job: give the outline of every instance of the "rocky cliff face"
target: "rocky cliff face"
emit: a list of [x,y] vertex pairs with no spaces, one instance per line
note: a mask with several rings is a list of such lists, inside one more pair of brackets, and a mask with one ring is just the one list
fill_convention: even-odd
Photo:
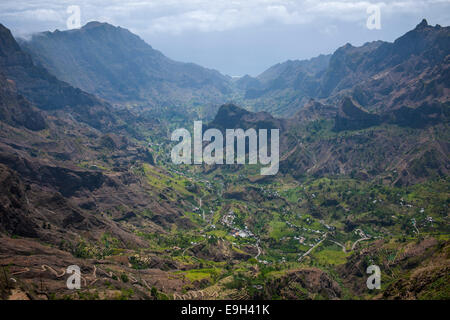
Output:
[[[153,230],[163,231],[160,225],[172,225],[181,212],[167,200],[161,200],[157,195],[149,195],[150,188],[142,178],[128,173],[128,166],[142,162],[153,163],[153,157],[148,148],[131,142],[130,136],[121,134],[121,128],[115,125],[119,117],[110,106],[96,98],[57,79],[41,67],[37,67],[28,54],[24,53],[6,28],[0,26],[0,177],[1,186],[0,209],[0,231],[3,235],[36,238],[73,253],[82,233],[85,241],[98,241],[105,232],[118,239],[123,247],[131,243],[137,246],[142,246],[144,242],[118,223],[124,219],[139,224],[145,219],[138,213],[147,210],[160,215],[160,224],[149,220],[142,224]],[[118,112],[123,118],[121,122],[131,121],[135,124],[137,120],[130,113]],[[101,168],[93,163],[104,163]],[[114,201],[111,194],[117,194]],[[103,212],[109,212],[109,218]]]
[[238,128],[247,129],[252,128],[256,130],[261,129],[283,129],[286,124],[286,120],[275,118],[266,112],[260,112],[258,113],[250,112],[233,104],[227,104],[220,107],[213,121],[207,126],[224,130]]
[[373,126],[380,124],[380,117],[375,114],[371,114],[365,110],[357,103],[348,97],[342,101],[335,119],[335,130],[339,131],[344,130],[355,130],[367,128]]
[[14,234],[19,236],[35,238],[38,236],[37,231],[38,227],[30,216],[31,208],[27,202],[26,197],[26,187],[16,173],[3,164],[0,164],[0,232],[5,233]]
[[66,83],[59,80],[52,75],[45,69],[36,65],[28,54],[22,51],[9,30],[0,24],[0,71],[4,74],[6,78],[12,80],[18,92],[39,108],[43,110],[53,111],[65,109],[69,111],[77,119],[99,129],[111,126],[116,121],[109,106],[95,97],[73,87]]
[[331,278],[328,274],[321,270],[316,268],[306,268],[288,272],[287,274],[267,284],[265,292],[256,297],[260,299],[270,299],[274,296],[278,296],[282,299],[293,300],[311,300],[318,298],[333,300],[341,298],[342,294],[342,291],[337,282]]
[[0,73],[0,120],[12,126],[22,126],[34,131],[44,129],[46,125],[44,118],[41,113],[28,102],[24,97],[17,93],[14,81],[6,79],[4,75]]

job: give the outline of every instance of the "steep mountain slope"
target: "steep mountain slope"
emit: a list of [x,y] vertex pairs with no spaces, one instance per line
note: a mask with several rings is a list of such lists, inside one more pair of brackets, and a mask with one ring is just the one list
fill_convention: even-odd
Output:
[[390,111],[403,107],[414,108],[436,104],[448,104],[450,92],[448,86],[449,75],[450,27],[429,26],[424,19],[416,28],[391,43],[379,43],[368,48],[363,47],[359,48],[349,47],[338,49],[330,61],[330,65],[323,80],[320,97],[324,98],[331,97],[330,101],[334,101],[333,97],[339,98],[341,92],[349,90],[358,101],[369,110],[373,110],[379,113]]
[[215,118],[208,126],[221,129],[230,128],[280,129],[280,171],[298,178],[306,176],[322,177],[327,176],[352,176],[363,180],[382,179],[386,183],[399,186],[412,184],[429,179],[448,175],[450,169],[448,165],[450,151],[448,125],[448,117],[440,113],[434,114],[432,123],[423,118],[422,125],[416,126],[414,121],[410,121],[406,126],[400,126],[390,117],[370,113],[348,96],[341,101],[339,110],[312,101],[294,117],[290,119],[278,119],[265,112],[256,113],[250,112],[234,105],[223,105]]
[[446,300],[450,299],[449,284],[449,277],[450,263],[449,248],[450,242],[440,242],[434,238],[425,238],[411,243],[377,240],[373,245],[362,250],[357,254],[351,257],[348,262],[337,269],[344,281],[356,293],[364,292],[364,277],[361,277],[361,270],[367,269],[368,261],[373,261],[382,266],[385,271],[383,280],[385,288],[384,292],[375,296],[376,299],[401,299],[405,300],[420,299]]
[[[307,74],[299,73],[298,66],[301,62],[288,62],[272,67],[257,78],[265,79],[268,75],[271,81],[256,88],[246,88],[243,104],[255,110],[265,110],[277,115],[292,116],[312,98],[325,104],[338,105],[343,96],[350,95],[365,108],[381,114],[404,108],[400,113],[415,113],[410,109],[435,107],[439,105],[448,106],[450,93],[448,88],[449,76],[450,27],[430,26],[424,19],[417,27],[391,43],[380,41],[367,43],[360,47],[354,47],[350,43],[338,49],[331,56],[324,56],[310,60],[308,65],[313,64],[316,68],[309,68]],[[295,81],[286,83],[286,79],[295,79]]]
[[[161,279],[166,286],[171,283],[181,291],[184,280],[170,280],[168,273],[159,269],[177,269],[180,265],[154,252],[150,245],[149,234],[163,235],[174,229],[186,230],[195,226],[184,214],[191,206],[195,195],[186,189],[187,180],[154,166],[153,151],[148,148],[147,143],[135,141],[121,126],[104,120],[132,121],[135,127],[141,123],[129,113],[118,112],[96,98],[54,78],[45,69],[35,66],[29,56],[21,51],[8,30],[3,27],[0,37],[0,154],[0,265],[4,268],[13,268],[14,285],[27,293],[26,297],[48,299],[54,285],[66,294],[65,282],[53,275],[71,264],[77,264],[91,271],[96,287],[107,292],[109,280],[115,282],[123,289],[129,290],[132,285],[117,279],[124,271],[118,253],[126,252],[130,256],[145,248],[147,263],[158,270],[143,275],[141,289],[135,289],[134,297],[150,297],[151,286]],[[95,263],[115,254],[120,261],[103,262],[104,268],[117,270],[105,272],[102,279],[96,278]],[[11,294],[12,282],[7,278],[0,281],[0,297],[6,298]],[[46,107],[45,99],[51,99],[52,107]],[[30,101],[23,97],[19,92],[29,96]],[[44,281],[38,289],[39,278]],[[134,268],[129,274],[138,273]],[[41,286],[46,281],[46,290]],[[38,87],[44,91],[36,93]]]
[[[322,69],[311,69],[320,71],[314,83],[314,91],[308,96],[316,98],[306,101],[305,90],[295,89],[280,96],[285,101],[273,104],[268,110],[265,102],[278,97],[277,86],[282,80],[299,74],[294,63],[289,62],[275,66],[262,74],[260,78],[276,78],[266,90],[268,94],[254,100],[256,110],[267,110],[276,114],[293,114],[283,134],[281,171],[299,177],[310,175],[318,177],[326,175],[356,175],[361,179],[381,178],[394,184],[405,185],[447,175],[449,158],[448,129],[450,110],[449,72],[450,28],[438,26],[432,27],[424,20],[414,29],[392,43],[377,41],[356,48],[348,44],[338,50],[329,58],[329,62],[318,64]],[[290,93],[298,97],[302,96],[302,101],[290,99]],[[258,90],[247,89],[247,95]],[[284,111],[280,113],[279,106],[284,106]],[[248,106],[248,98],[243,104]],[[250,79],[245,80],[249,85]]]
[[295,61],[289,61],[273,66],[254,79],[248,76],[239,79],[236,83],[237,87],[244,91],[244,104],[255,110],[268,111],[277,115],[289,115],[294,105],[300,105],[310,98],[318,95],[318,91],[320,87],[320,79],[328,66],[331,55],[323,55],[309,60]]
[[[90,217],[89,212],[108,212],[114,218],[121,217],[124,208],[146,210],[151,206],[154,212],[164,211],[169,216],[178,212],[175,208],[148,199],[148,187],[128,172],[129,167],[139,162],[154,164],[154,160],[148,147],[131,142],[131,137],[118,126],[114,124],[123,113],[117,113],[108,105],[101,102],[97,98],[56,79],[44,69],[35,66],[29,56],[23,53],[6,28],[2,27],[0,38],[0,63],[0,161],[4,179],[11,182],[11,189],[5,181],[4,208],[18,207],[20,212],[32,212],[26,215],[32,222],[28,227],[33,229],[33,234],[42,239],[44,231],[39,221],[50,221],[53,226],[53,238],[46,240],[55,243],[61,240],[55,233],[61,229],[61,238],[67,240],[71,234],[62,232],[62,228],[68,229],[73,223],[75,229],[86,230],[86,237],[95,237],[96,232],[107,232],[108,228],[115,228],[114,233],[121,233],[139,243],[138,239],[130,235],[128,231],[119,231],[116,225],[105,217]],[[6,216],[2,216],[4,231],[14,233],[17,226],[8,222],[12,217],[6,208]],[[115,201],[106,195],[113,191],[118,193]],[[29,96],[32,103],[20,95],[18,91]],[[38,86],[45,91],[37,93],[34,89]],[[51,107],[45,104],[45,99],[51,99]],[[127,121],[130,114],[125,114],[125,119],[119,121]],[[32,102],[39,106],[40,110],[33,106]],[[135,125],[139,122],[132,118]],[[108,130],[116,130],[114,134]],[[20,213],[16,221],[20,221]],[[8,78],[4,77],[2,71]]]
[[218,103],[224,101],[224,96],[230,93],[230,79],[213,70],[207,69],[191,63],[182,63],[171,60],[126,29],[115,27],[106,23],[90,22],[79,30],[47,32],[34,35],[30,41],[20,43],[35,59],[57,77],[81,89],[113,102],[137,102],[152,105],[170,104],[187,105],[198,103]]
[[15,88],[14,81],[6,79],[6,77],[0,72],[0,120],[14,126],[23,126],[31,130],[40,130],[46,128],[45,120],[39,111],[35,108],[22,96],[17,93]]
[[59,80],[53,76],[45,69],[35,65],[30,56],[22,51],[9,30],[0,24],[0,70],[8,79],[12,81],[16,87],[18,92],[34,104],[40,109],[49,111],[68,110],[78,120],[97,128],[105,128],[111,126],[118,120],[114,118],[111,112],[110,106],[93,96],[73,87],[66,83]]

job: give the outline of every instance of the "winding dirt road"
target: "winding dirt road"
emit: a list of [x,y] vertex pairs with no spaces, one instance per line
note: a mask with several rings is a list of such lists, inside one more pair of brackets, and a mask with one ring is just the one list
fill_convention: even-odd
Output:
[[317,247],[326,239],[327,235],[327,233],[325,233],[323,237],[317,244],[312,247],[298,259],[299,262],[305,257],[308,255]]
[[356,240],[353,244],[351,249],[352,251],[355,250],[356,245],[360,242],[363,241],[371,239],[371,237],[366,235],[361,229],[356,229],[355,231],[359,232],[359,234],[361,237],[360,239]]

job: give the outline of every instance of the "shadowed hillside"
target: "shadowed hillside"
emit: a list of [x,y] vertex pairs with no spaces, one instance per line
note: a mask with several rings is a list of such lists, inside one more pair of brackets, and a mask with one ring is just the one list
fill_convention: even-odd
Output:
[[230,80],[216,71],[207,69],[191,63],[182,63],[171,60],[126,29],[119,27],[115,27],[106,23],[91,22],[78,30],[47,32],[34,35],[30,41],[21,42],[22,46],[31,54],[35,60],[49,70],[52,74],[74,86],[113,102],[132,102],[150,105],[170,104],[175,105],[189,105],[203,103],[217,103],[224,102],[224,97],[231,93]]

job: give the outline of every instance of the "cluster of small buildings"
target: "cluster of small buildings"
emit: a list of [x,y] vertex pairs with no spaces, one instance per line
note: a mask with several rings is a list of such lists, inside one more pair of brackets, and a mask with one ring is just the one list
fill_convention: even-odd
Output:
[[414,206],[410,204],[407,204],[403,198],[401,198],[399,203],[401,206],[405,206],[409,208],[411,208]]
[[233,210],[230,209],[228,213],[223,216],[221,222],[222,220],[222,224],[228,227],[232,228],[234,223],[235,215],[233,211]]
[[263,195],[271,197],[280,197],[279,192],[275,190],[276,191],[273,191],[269,189],[263,188],[265,187],[260,187],[260,189]]
[[230,234],[234,237],[239,237],[246,238],[252,236],[251,232],[244,230],[237,229],[233,229]]

